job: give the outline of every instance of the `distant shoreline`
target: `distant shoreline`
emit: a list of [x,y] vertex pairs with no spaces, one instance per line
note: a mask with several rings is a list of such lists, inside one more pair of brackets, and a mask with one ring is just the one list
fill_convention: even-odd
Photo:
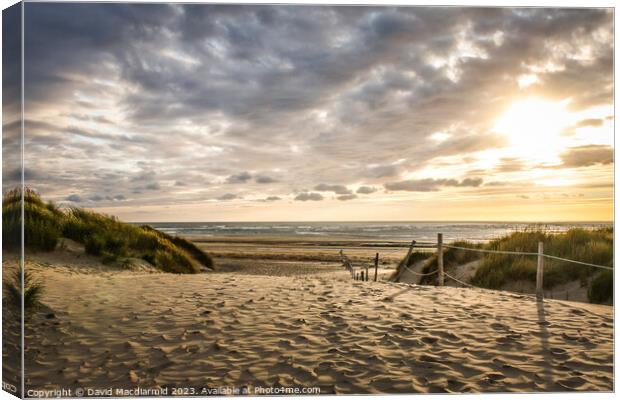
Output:
[[410,241],[401,241],[371,240],[356,238],[345,238],[329,236],[318,237],[280,236],[257,235],[251,236],[215,236],[183,235],[189,240],[216,259],[284,260],[306,262],[333,262],[340,263],[339,250],[344,249],[356,260],[371,260],[377,252],[381,254],[381,260],[390,264],[395,264],[405,255]]
[[477,243],[484,243],[517,231],[544,231],[548,233],[560,233],[572,228],[595,229],[613,227],[612,223],[594,222],[534,224],[525,223],[441,222],[323,222],[238,222],[234,223],[204,222],[180,223],[150,223],[155,228],[169,234],[182,236],[195,241],[203,242],[234,241],[239,242],[244,241],[251,243],[269,241],[274,243],[307,242],[322,245],[330,241],[339,246],[364,243],[366,247],[401,247],[413,240],[420,242],[436,242],[438,233],[442,233],[445,241],[465,240]]

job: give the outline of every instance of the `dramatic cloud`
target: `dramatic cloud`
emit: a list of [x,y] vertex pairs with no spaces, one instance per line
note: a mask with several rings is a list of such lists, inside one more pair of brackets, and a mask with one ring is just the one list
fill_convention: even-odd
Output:
[[[3,185],[11,182],[12,186],[20,184],[22,177],[22,169],[18,167],[14,169],[9,168],[3,170]],[[45,171],[38,170],[36,171],[30,168],[24,166],[23,173],[23,177],[26,182],[35,181],[39,181],[53,178],[43,172]],[[17,160],[17,165],[19,165],[19,160]],[[10,154],[8,158],[13,157]],[[6,161],[3,157],[3,162]]]
[[598,127],[603,125],[603,119],[586,119],[578,122],[575,126],[578,127]]
[[82,196],[80,196],[76,194],[71,194],[64,199],[71,202],[81,202],[83,201],[81,197]]
[[318,191],[329,192],[334,192],[335,194],[339,194],[346,195],[351,194],[351,192],[346,186],[342,185],[334,185],[326,184],[322,183],[314,187],[314,190]]
[[[11,181],[18,185],[22,178],[22,168],[14,168],[16,169],[7,170],[7,169],[3,170],[3,179]],[[36,174],[29,170],[24,170],[24,179],[29,180],[36,179]]]
[[217,198],[219,200],[226,201],[236,199],[238,198],[238,196],[234,194],[230,193],[227,193]]
[[309,192],[305,192],[297,195],[294,199],[294,200],[299,201],[319,201],[323,200],[323,196],[319,193]]
[[399,171],[398,166],[392,165],[379,165],[377,166],[373,166],[367,168],[364,174],[367,177],[376,178],[391,177],[396,175]]
[[388,183],[384,185],[387,190],[398,191],[427,192],[440,190],[441,187],[479,187],[483,182],[482,178],[467,178],[460,181],[453,179],[435,179],[427,178],[429,179],[410,180]]
[[456,184],[455,186],[462,187],[476,187],[480,186],[483,182],[483,178],[466,178]]
[[613,163],[614,153],[612,146],[598,145],[586,145],[584,146],[574,147],[561,154],[561,158],[563,162],[562,167],[576,168],[581,167],[586,167],[598,164],[604,165]]
[[605,121],[604,119],[600,118],[589,118],[580,121],[573,125],[564,129],[562,132],[562,136],[574,136],[576,133],[576,129],[580,128],[597,127],[602,127]]
[[259,175],[255,177],[255,181],[258,183],[263,184],[274,183],[278,181],[269,176],[261,175]]
[[[425,179],[419,180],[411,180],[388,183],[384,185],[387,190],[398,191],[409,191],[426,192],[439,190],[440,187],[444,185],[445,180]],[[453,180],[452,182],[457,183]]]
[[252,179],[252,175],[250,173],[246,172],[241,172],[241,173],[229,176],[226,180],[226,183],[234,184],[239,183],[244,183]]
[[509,185],[509,182],[496,181],[490,181],[492,182],[487,182],[483,185],[485,186],[490,187],[498,187],[505,186]]
[[499,172],[512,172],[521,171],[526,167],[525,163],[521,160],[517,158],[502,158],[498,165],[495,169]]
[[377,191],[377,188],[368,186],[362,186],[357,189],[356,193],[361,194],[369,194],[373,193]]
[[[34,2],[26,4],[25,49],[27,79],[24,147],[28,149],[26,184],[50,199],[60,201],[75,194],[104,197],[88,206],[122,210],[128,217],[158,219],[165,207],[185,203],[200,209],[214,203],[208,199],[236,200],[225,206],[249,219],[252,214],[241,207],[266,207],[243,199],[264,199],[294,192],[298,201],[325,200],[325,205],[356,190],[367,202],[406,197],[407,193],[379,193],[375,190],[435,192],[446,186],[467,196],[472,187],[488,188],[488,196],[500,195],[525,182],[537,185],[537,179],[558,180],[561,169],[548,167],[562,161],[562,168],[582,167],[574,181],[611,180],[613,109],[613,9],[404,7],[78,3],[51,4]],[[520,136],[496,131],[496,121],[516,100],[538,98],[563,104],[572,115],[563,126],[562,147],[550,149],[547,162],[528,162],[530,147]],[[19,93],[19,86],[3,80],[8,94],[3,99],[4,190],[19,183],[18,167],[21,131],[19,102],[10,102],[10,93]],[[300,215],[299,210],[317,205],[281,203],[282,215]],[[2,60],[7,76],[19,76],[19,63]],[[5,54],[20,54],[21,42],[7,43]],[[21,30],[19,23],[4,26],[6,38]],[[420,176],[454,176],[460,179],[411,179]],[[127,193],[122,203],[107,193]],[[504,186],[481,183],[505,182]]]
[[126,199],[124,195],[118,194],[120,195],[110,196],[106,196],[98,194],[97,194],[90,196],[88,200],[93,202],[112,201],[125,201]]

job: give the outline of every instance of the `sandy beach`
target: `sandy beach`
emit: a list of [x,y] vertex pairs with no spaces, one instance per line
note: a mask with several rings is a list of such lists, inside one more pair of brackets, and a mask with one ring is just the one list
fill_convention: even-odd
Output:
[[[532,297],[496,291],[447,287],[440,288],[383,281],[390,270],[385,270],[379,282],[354,282],[336,261],[313,262],[236,259],[215,256],[218,272],[193,275],[164,274],[142,265],[123,271],[104,266],[92,257],[58,253],[31,255],[26,268],[46,283],[42,309],[32,316],[26,330],[26,387],[34,389],[83,388],[191,388],[199,391],[203,388],[237,387],[245,389],[279,387],[320,388],[321,393],[378,393],[582,391],[613,391],[613,307],[551,300],[538,304]],[[5,273],[15,266],[5,255]]]
[[380,253],[380,262],[383,267],[394,267],[406,253],[410,242],[405,241],[349,237],[332,237],[269,236],[265,235],[245,236],[218,236],[212,237],[196,235],[188,237],[202,249],[214,257],[221,258],[275,260],[285,260],[311,262],[320,262],[324,261],[340,263],[339,250],[344,249],[351,261],[372,263],[376,253]]

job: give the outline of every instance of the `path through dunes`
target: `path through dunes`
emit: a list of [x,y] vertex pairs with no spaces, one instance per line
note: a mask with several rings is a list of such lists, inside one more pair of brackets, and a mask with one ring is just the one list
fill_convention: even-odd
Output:
[[[262,276],[232,273],[191,275],[133,272],[67,274],[67,268],[30,264],[30,268],[47,282],[44,302],[56,315],[52,320],[38,314],[26,332],[26,386],[39,389],[65,387],[122,388],[162,386],[177,387],[263,386],[320,387],[322,393],[360,393],[612,390],[613,324],[612,307],[546,300],[543,306],[526,296],[475,289],[412,287],[402,284],[352,281],[346,271],[302,276]],[[386,296],[402,292],[390,302]]]

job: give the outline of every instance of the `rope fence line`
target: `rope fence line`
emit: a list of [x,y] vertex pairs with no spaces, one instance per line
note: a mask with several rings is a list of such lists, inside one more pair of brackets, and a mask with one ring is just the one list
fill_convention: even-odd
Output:
[[613,270],[613,267],[604,266],[595,264],[588,263],[580,261],[567,259],[555,256],[544,254],[543,253],[543,257],[572,263],[579,264],[592,267],[610,270]]
[[[476,252],[490,254],[499,254],[529,256],[537,256],[536,285],[536,298],[542,299],[544,294],[543,288],[544,258],[555,260],[608,270],[613,270],[613,267],[601,265],[544,254],[543,247],[543,242],[538,242],[538,252],[527,252],[503,250],[493,250],[458,246],[443,244],[443,236],[440,232],[437,236],[437,243],[419,242],[413,240],[409,246],[407,253],[400,265],[410,273],[419,276],[427,276],[438,274],[438,286],[444,286],[444,276],[466,287],[476,288],[478,287],[463,281],[451,275],[444,271],[443,255],[445,248]],[[422,273],[414,271],[408,266],[409,260],[414,248],[437,248],[437,269],[427,273]],[[341,249],[340,254],[345,268],[350,271],[352,277],[357,280],[359,275],[355,271],[353,265]],[[376,253],[374,265],[375,269],[375,276],[374,280],[377,281],[377,273],[379,253]],[[369,280],[368,266],[365,266],[366,273],[360,272],[361,280]],[[403,249],[390,249],[382,252],[390,254],[395,252],[399,252]],[[395,276],[396,282],[400,277],[400,270]]]
[[520,252],[516,251],[496,250],[492,250],[472,248],[448,245],[443,245],[443,247],[455,249],[485,253],[501,254],[516,255],[533,256],[537,256],[541,255],[546,258],[567,262],[609,270],[613,270],[613,267],[611,267],[595,264],[574,260],[568,259],[546,254],[541,254],[534,252]]
[[[445,273],[446,276],[451,279],[465,286],[466,287],[477,289],[483,289],[479,287],[463,281],[458,279],[451,275],[447,273]],[[515,295],[529,297],[537,297],[536,294],[528,293],[523,293],[517,292],[519,293],[512,293]]]
[[[363,248],[366,249],[376,249],[377,251],[381,251],[381,254],[391,254],[395,253],[402,252],[406,247],[397,248],[397,249],[382,250],[382,248],[372,247],[368,247],[370,248]],[[417,242],[415,246],[412,247],[417,248],[427,249],[436,248],[437,244],[419,245]]]
[[414,271],[407,266],[405,265],[402,266],[410,272],[408,273],[411,273],[418,276],[429,276],[439,272],[439,270],[435,270],[431,272],[427,273],[419,273],[415,271]]
[[444,244],[443,247],[461,250],[471,251],[485,253],[507,254],[510,255],[523,255],[538,256],[538,253],[530,252],[504,251],[506,250],[490,250],[474,248],[470,248],[457,246],[448,245]]
[[387,250],[380,252],[383,254],[391,254],[399,252],[401,252],[403,251],[402,247],[401,249],[395,249]]
[[451,275],[447,273],[443,273],[446,274],[444,275],[451,279],[467,287],[475,288],[479,288],[473,285],[460,280]]

